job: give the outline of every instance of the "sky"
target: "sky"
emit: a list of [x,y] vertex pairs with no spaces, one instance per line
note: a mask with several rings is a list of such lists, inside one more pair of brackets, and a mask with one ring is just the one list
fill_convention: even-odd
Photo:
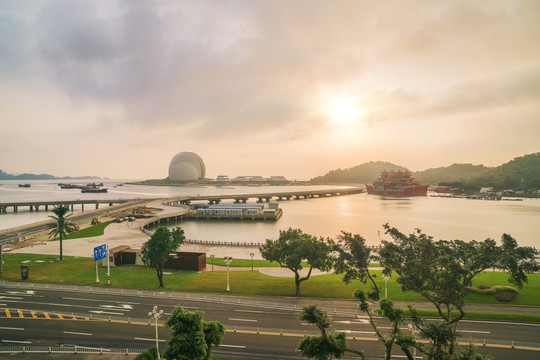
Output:
[[540,152],[540,1],[483,0],[469,1],[418,0],[356,1],[278,0],[241,1],[31,0],[0,0],[0,169],[8,173],[46,173],[58,176],[95,176],[125,179],[155,179],[167,177],[170,160],[181,151],[196,152],[205,161],[207,177],[248,175],[281,176],[304,181],[334,169],[352,167],[368,161],[387,161],[418,171],[460,162],[496,166],[522,155]]

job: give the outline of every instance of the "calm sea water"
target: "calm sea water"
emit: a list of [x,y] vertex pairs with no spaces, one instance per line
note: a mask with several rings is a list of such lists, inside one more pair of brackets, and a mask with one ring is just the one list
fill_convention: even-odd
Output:
[[[281,230],[293,227],[316,236],[335,237],[341,230],[360,234],[371,244],[376,244],[385,236],[382,232],[382,224],[389,223],[407,234],[417,227],[437,239],[483,240],[487,238],[499,239],[504,232],[510,234],[522,245],[540,247],[540,199],[525,199],[521,201],[495,201],[426,197],[385,197],[363,194],[315,199],[281,201],[280,206],[285,214],[276,222],[250,222],[186,221],[179,224],[184,230],[187,237],[196,239],[249,242],[263,242],[268,238],[276,238]],[[31,188],[19,188],[16,182],[0,181],[0,201],[63,200],[87,198],[91,199],[100,198],[106,199],[160,197],[188,195],[237,194],[261,193],[268,191],[292,191],[298,187],[245,187],[227,188],[205,187],[161,187],[126,185],[113,187],[122,182],[110,180],[103,184],[110,189],[108,194],[81,194],[79,190],[61,190],[54,181],[34,181]],[[18,213],[0,214],[0,229],[46,219],[50,212],[41,211],[32,213],[25,210]],[[318,185],[317,189],[326,188]]]

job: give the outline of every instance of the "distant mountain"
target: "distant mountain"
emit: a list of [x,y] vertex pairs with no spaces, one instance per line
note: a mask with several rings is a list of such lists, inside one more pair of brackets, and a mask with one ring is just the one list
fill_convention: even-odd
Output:
[[69,176],[63,177],[58,177],[48,174],[35,174],[27,173],[16,175],[6,173],[2,170],[0,170],[0,180],[65,180],[88,179],[95,179],[100,178],[95,176],[87,176],[73,177]]
[[429,169],[423,171],[415,172],[414,176],[421,184],[437,185],[443,182],[449,183],[452,182],[465,182],[477,176],[484,174],[490,170],[490,168],[483,165],[461,164],[454,164],[449,166]]
[[[540,189],[540,153],[535,153],[516,158],[498,167],[487,167],[483,165],[461,164],[455,164],[444,167],[433,168],[417,172],[412,174],[420,183],[430,185],[446,185],[469,189],[478,189],[482,187],[492,187],[496,190],[509,189],[535,191]],[[349,168],[333,170],[324,175],[313,178],[311,183],[359,183],[368,184],[377,179],[382,171],[403,170],[407,168],[387,162],[376,161],[366,163]]]
[[509,162],[497,167],[489,169],[488,171],[472,178],[469,183],[476,186],[490,186],[497,190],[509,189],[532,190],[540,190],[540,153],[534,153],[524,156],[515,158]]
[[316,177],[310,180],[313,183],[363,183],[361,184],[371,183],[378,178],[381,172],[385,170],[391,171],[404,170],[407,168],[387,162],[378,161],[374,162],[370,162],[355,166],[350,168],[344,169],[331,170],[325,175]]

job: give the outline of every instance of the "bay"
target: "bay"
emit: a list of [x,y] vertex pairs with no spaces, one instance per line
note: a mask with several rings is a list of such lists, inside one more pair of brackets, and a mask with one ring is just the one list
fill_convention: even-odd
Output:
[[540,247],[540,199],[524,199],[524,201],[495,201],[432,197],[384,197],[364,194],[300,200],[280,201],[280,206],[283,210],[283,216],[276,222],[200,221],[186,221],[176,224],[171,224],[170,227],[179,226],[183,228],[187,237],[204,240],[242,242],[263,242],[267,239],[276,239],[279,235],[279,230],[298,228],[311,235],[334,238],[342,231],[361,234],[371,246],[379,244],[381,238],[388,239],[383,232],[383,224],[388,223],[406,234],[419,228],[436,239],[452,240],[457,239],[466,241],[490,238],[499,240],[504,232],[511,235],[522,245]]
[[[344,231],[360,234],[372,245],[377,245],[384,236],[382,226],[386,222],[407,234],[418,228],[437,239],[483,240],[487,238],[499,239],[504,232],[510,234],[522,245],[540,247],[540,199],[525,199],[521,201],[494,201],[431,197],[388,197],[364,194],[284,201],[278,202],[285,213],[277,222],[225,221],[185,221],[179,224],[184,230],[187,238],[216,241],[261,243],[270,238],[277,238],[279,231],[292,227],[316,236],[333,237]],[[83,194],[77,189],[67,190],[58,188],[58,181],[45,180],[23,181],[31,184],[31,188],[18,188],[19,181],[0,181],[0,202],[46,200],[159,198],[193,195],[247,194],[284,191],[293,191],[297,189],[321,189],[336,188],[331,186],[290,186],[228,187],[200,186],[196,187],[150,186],[123,184],[127,179],[103,180],[109,191],[104,194]],[[0,230],[47,219],[51,212],[20,209],[18,213],[9,212],[0,215]],[[84,184],[101,180],[90,179],[70,182]]]

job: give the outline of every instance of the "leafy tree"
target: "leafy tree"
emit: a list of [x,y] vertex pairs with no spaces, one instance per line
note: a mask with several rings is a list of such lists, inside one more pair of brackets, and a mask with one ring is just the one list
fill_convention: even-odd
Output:
[[360,355],[363,360],[365,358],[362,350],[354,350],[347,348],[346,341],[346,334],[343,332],[337,332],[330,330],[332,322],[325,311],[319,309],[317,305],[305,305],[299,316],[300,320],[308,322],[318,327],[321,333],[321,336],[305,336],[299,343],[297,347],[302,356],[319,360],[325,360],[333,358],[340,359],[346,351]]
[[183,229],[177,227],[171,231],[166,227],[162,226],[157,229],[148,241],[144,243],[141,250],[143,263],[155,269],[159,280],[160,286],[163,287],[163,267],[170,253],[174,253],[183,242],[185,238]]
[[207,322],[203,320],[204,313],[200,311],[188,311],[177,305],[173,311],[171,316],[165,323],[165,327],[172,329],[172,335],[168,342],[169,347],[165,353],[165,358],[172,360],[207,360],[212,358],[212,346],[217,346],[221,343],[225,333],[225,326],[219,322],[215,321]]
[[379,288],[375,281],[375,275],[371,274],[369,270],[370,263],[376,260],[377,256],[373,254],[371,249],[367,246],[364,238],[357,234],[353,234],[342,231],[338,238],[338,240],[334,250],[338,253],[334,267],[335,273],[340,274],[344,273],[343,281],[348,284],[354,279],[358,279],[365,284],[369,279],[372,289],[368,294],[369,298],[373,300],[379,300],[380,292]]
[[134,360],[154,360],[158,359],[158,356],[156,347],[151,347],[150,349],[144,352],[137,355]]
[[[466,288],[472,285],[474,277],[483,271],[495,266],[508,272],[509,281],[520,287],[528,280],[526,274],[538,271],[540,268],[534,257],[539,253],[532,247],[519,247],[513,238],[505,233],[502,237],[502,243],[499,247],[493,239],[487,239],[482,242],[475,241],[465,242],[460,240],[448,241],[434,241],[432,237],[424,234],[418,229],[412,234],[406,235],[385,223],[385,233],[391,236],[392,241],[384,240],[379,251],[380,263],[384,268],[383,273],[387,275],[397,274],[397,281],[404,291],[414,291],[423,296],[435,306],[443,322],[430,322],[422,320],[412,308],[412,318],[422,337],[429,339],[431,344],[416,347],[431,359],[455,359],[456,329],[457,323],[466,315],[464,311]],[[458,310],[458,315],[453,317],[452,310]]]
[[49,228],[51,229],[49,233],[49,238],[54,237],[59,237],[60,245],[60,255],[59,259],[63,261],[63,250],[62,243],[63,237],[72,232],[76,231],[76,226],[72,223],[67,220],[67,218],[72,215],[70,214],[66,216],[69,210],[68,206],[61,205],[59,206],[55,206],[52,211],[55,215],[48,216],[56,221],[53,223],[49,224]]
[[[296,296],[300,296],[300,286],[302,282],[309,279],[313,269],[318,269],[322,271],[327,271],[331,269],[334,259],[332,255],[333,245],[332,241],[328,239],[318,238],[308,234],[303,233],[300,229],[294,229],[290,228],[286,231],[280,230],[279,238],[275,240],[267,239],[265,243],[259,249],[263,258],[267,260],[278,262],[281,267],[287,268],[295,273]],[[302,261],[308,262],[309,270],[306,276],[301,277],[300,272],[303,268]]]

